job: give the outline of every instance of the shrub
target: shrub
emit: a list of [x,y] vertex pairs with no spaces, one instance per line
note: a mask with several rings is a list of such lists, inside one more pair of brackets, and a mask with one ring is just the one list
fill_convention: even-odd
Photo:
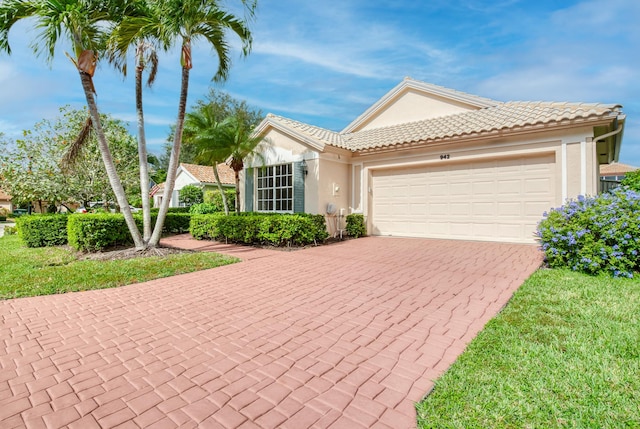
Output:
[[4,231],[4,235],[16,235],[17,233],[17,228],[14,226],[5,226]]
[[[68,228],[69,243],[74,249],[84,251],[99,251],[109,247],[134,244],[122,214],[100,213],[94,214],[71,215]],[[163,227],[163,232],[183,233],[189,231],[190,213],[167,213]],[[143,215],[139,213],[133,216],[140,231],[143,225]],[[157,213],[150,216],[152,225],[156,223]]]
[[606,272],[616,277],[633,277],[634,271],[638,271],[640,250],[640,193],[626,187],[621,187],[599,196],[586,198],[581,196],[576,200],[568,202],[560,208],[551,210],[539,224],[537,233],[548,264],[552,267],[567,267],[575,271],[580,271],[591,274]]
[[190,230],[193,237],[197,239],[210,238],[245,244],[268,244],[276,246],[305,245],[325,240],[328,236],[323,215],[292,214],[243,213],[239,215],[207,214],[194,214],[191,219]]
[[[183,233],[189,231],[190,227],[190,221],[191,215],[188,213],[167,213],[163,227],[163,232],[179,233]],[[152,223],[155,224],[155,215],[152,219]],[[137,219],[142,219],[141,216],[136,216]]]
[[69,216],[68,231],[69,245],[77,250],[84,251],[97,251],[118,245],[128,245],[132,243],[132,239],[122,214],[100,213],[95,214],[77,214]]
[[16,226],[18,234],[27,247],[41,247],[62,245],[67,243],[67,223],[69,216],[62,214],[41,214],[37,215],[23,216],[16,219]]
[[640,192],[640,169],[632,172],[627,173],[621,182],[621,186],[626,186],[636,191]]
[[[210,190],[205,192],[204,197],[204,204],[210,204],[216,209],[211,212],[224,212],[224,206],[221,194],[219,190]],[[235,200],[236,194],[235,189],[225,189],[224,191],[228,204],[230,213],[236,210]]]
[[224,208],[221,209],[217,204],[209,203],[202,203],[200,204],[196,204],[190,207],[190,214],[203,214],[220,213],[224,213]]
[[7,217],[3,215],[0,215],[0,221],[4,222],[5,221],[7,220]]
[[346,216],[346,231],[348,235],[352,237],[357,238],[361,236],[366,236],[366,226],[364,216],[361,214],[354,213]]
[[180,203],[185,205],[185,206],[189,207],[195,204],[199,204],[203,202],[203,189],[196,185],[185,185],[179,192],[179,199]]

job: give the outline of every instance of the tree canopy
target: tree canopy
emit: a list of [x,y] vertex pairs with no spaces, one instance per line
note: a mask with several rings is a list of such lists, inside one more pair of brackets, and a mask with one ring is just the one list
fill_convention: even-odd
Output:
[[[115,201],[115,196],[110,186],[96,141],[95,135],[91,134],[88,143],[78,155],[74,164],[69,166],[64,166],[62,160],[72,141],[76,139],[83,127],[88,114],[86,109],[74,109],[67,106],[60,108],[60,116],[52,120],[45,119],[35,124],[32,129],[23,131],[23,137],[14,141],[0,138],[0,176],[2,180],[2,186],[18,204],[36,201],[45,201],[51,204],[76,203],[86,204],[90,201]],[[137,179],[138,169],[136,141],[129,133],[122,122],[107,115],[101,115],[105,132],[109,139],[117,170],[122,179],[123,185],[130,198],[139,198],[140,190]]]

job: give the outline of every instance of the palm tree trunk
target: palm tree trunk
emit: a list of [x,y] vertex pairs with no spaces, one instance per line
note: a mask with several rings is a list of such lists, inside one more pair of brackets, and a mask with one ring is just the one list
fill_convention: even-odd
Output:
[[86,72],[79,71],[81,81],[85,94],[89,111],[98,140],[98,145],[108,177],[118,203],[122,209],[126,223],[133,239],[135,247],[140,250],[145,247],[140,233],[138,229],[129,206],[123,186],[117,174],[104,132],[102,128],[97,106],[93,94],[93,84],[91,78]]
[[142,95],[142,87],[143,59],[140,55],[136,69],[135,82],[136,104],[138,135],[138,148],[140,171],[140,179],[141,195],[143,214],[143,242],[148,243],[151,236],[151,224],[149,188],[149,179],[146,140],[144,122]]
[[182,79],[177,121],[176,126],[173,145],[170,158],[162,201],[151,238],[149,242],[150,246],[154,247],[158,245],[171,198],[175,184],[176,177],[182,140],[187,99],[189,79],[189,68],[182,66]]
[[216,163],[213,167],[214,176],[216,180],[217,185],[222,198],[224,208],[225,212],[225,215],[229,216],[229,211],[228,204],[225,193],[223,189],[217,168],[218,164]]
[[240,214],[240,184],[239,171],[235,170],[234,169],[235,179],[235,184],[236,188],[235,192],[236,196],[235,205],[236,209],[236,213]]

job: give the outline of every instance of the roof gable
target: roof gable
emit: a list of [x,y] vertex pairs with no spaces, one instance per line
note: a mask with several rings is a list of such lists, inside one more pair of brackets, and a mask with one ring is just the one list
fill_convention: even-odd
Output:
[[386,94],[346,127],[342,132],[347,133],[396,125],[396,124],[436,118],[475,110],[498,105],[500,102],[424,82],[417,81],[406,77],[403,81]]

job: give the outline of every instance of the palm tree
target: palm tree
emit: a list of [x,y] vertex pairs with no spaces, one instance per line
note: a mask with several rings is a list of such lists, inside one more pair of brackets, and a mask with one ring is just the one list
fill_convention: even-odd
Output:
[[[135,101],[137,118],[138,148],[140,171],[140,183],[143,218],[143,241],[148,244],[151,236],[151,208],[149,192],[149,175],[148,160],[149,156],[147,151],[142,91],[143,83],[143,72],[149,67],[149,74],[147,80],[147,87],[153,86],[158,69],[158,56],[156,47],[152,40],[141,38],[132,41],[135,46]],[[108,44],[108,60],[126,76],[127,71],[126,58],[129,46],[122,43],[124,38],[119,35],[120,26],[116,25],[109,36]],[[125,16],[149,16],[151,12],[146,3],[138,1],[134,5],[131,12]],[[119,24],[126,17],[122,16]]]
[[173,145],[170,157],[166,183],[161,206],[157,218],[156,224],[150,239],[150,246],[158,243],[175,183],[184,126],[190,70],[192,66],[192,43],[199,39],[205,39],[214,49],[218,58],[218,69],[213,78],[216,81],[224,81],[228,76],[230,66],[229,47],[226,37],[228,31],[236,34],[241,39],[243,55],[248,55],[252,42],[252,35],[248,28],[246,19],[254,17],[257,0],[241,0],[247,18],[243,19],[223,10],[218,0],[168,0],[149,2],[151,13],[147,16],[136,16],[126,17],[120,25],[120,45],[129,46],[133,41],[148,38],[158,41],[164,49],[168,49],[178,42],[181,47],[181,65],[182,69],[181,86]]
[[214,175],[219,191],[221,194],[226,215],[230,214],[229,213],[228,203],[219,177],[218,168],[218,164],[222,163],[228,158],[230,153],[226,146],[222,145],[219,137],[224,131],[225,124],[217,121],[215,113],[210,105],[205,105],[192,112],[186,113],[184,130],[185,144],[192,145],[196,150],[196,154],[195,161],[202,165],[211,165],[213,169]]
[[92,80],[98,60],[98,53],[103,47],[105,27],[115,16],[120,16],[127,9],[127,4],[117,1],[108,2],[89,0],[5,0],[0,5],[0,50],[11,53],[8,37],[10,31],[14,24],[25,18],[35,18],[36,28],[41,30],[37,42],[33,44],[35,54],[44,54],[49,61],[53,59],[58,38],[64,34],[69,38],[73,51],[72,55],[66,54],[76,66],[85,95],[92,125],[97,137],[98,144],[108,177],[118,203],[122,210],[136,248],[140,249],[144,247],[143,240],[134,220],[121,182],[117,174],[111,153],[101,124],[99,112],[95,99],[95,89]]
[[218,144],[226,149],[229,166],[233,169],[235,177],[236,193],[236,212],[240,213],[240,184],[239,173],[244,169],[244,160],[249,157],[257,157],[262,158],[262,153],[255,150],[258,144],[264,141],[263,137],[258,135],[253,134],[253,130],[249,128],[246,121],[240,116],[236,115],[228,118],[224,121],[217,134]]

